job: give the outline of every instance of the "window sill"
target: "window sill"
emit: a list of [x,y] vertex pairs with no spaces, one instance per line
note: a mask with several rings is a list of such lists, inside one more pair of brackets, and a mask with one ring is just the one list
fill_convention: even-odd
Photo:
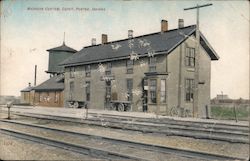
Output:
[[194,72],[195,70],[195,68],[193,67],[187,67],[187,69],[186,70],[190,72]]
[[187,101],[184,103],[189,103],[189,104],[194,102],[192,101]]

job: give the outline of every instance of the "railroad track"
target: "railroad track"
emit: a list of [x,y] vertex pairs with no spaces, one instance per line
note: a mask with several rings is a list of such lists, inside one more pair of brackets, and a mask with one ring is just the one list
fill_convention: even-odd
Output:
[[[13,129],[8,126],[0,129],[0,133],[23,139],[40,143],[69,150],[74,152],[92,156],[103,159],[108,159],[115,160],[119,159],[142,160],[155,160],[154,156],[160,156],[163,158],[167,158],[172,155],[184,158],[187,158],[197,160],[242,160],[246,159],[232,156],[227,156],[219,154],[214,154],[207,152],[202,152],[182,149],[157,145],[153,145],[139,142],[112,138],[70,131],[61,129],[53,128],[47,126],[37,125],[32,124],[18,121],[4,120],[0,120],[3,126],[5,124],[13,125],[21,127],[28,127],[29,130],[36,130],[36,135],[31,132],[27,132],[27,129],[19,130]],[[67,138],[68,137],[74,138],[79,137],[83,140],[91,141],[91,143],[87,145],[76,143],[71,140],[61,140],[60,135],[62,135]],[[57,137],[45,136],[41,135],[43,133],[49,134],[52,133]],[[104,146],[102,147],[96,145],[101,142]],[[39,132],[40,129],[41,134]]]
[[140,122],[147,122],[161,124],[181,125],[187,126],[198,127],[203,127],[217,129],[236,130],[247,132],[249,131],[249,126],[243,125],[228,124],[224,123],[216,122],[218,123],[207,122],[203,122],[182,120],[176,120],[169,118],[144,118],[128,116],[119,116],[110,114],[106,114],[88,113],[93,117],[111,118],[114,119],[123,121],[130,120],[134,120]]
[[103,116],[97,116],[93,118],[83,119],[72,118],[68,117],[56,116],[36,114],[27,113],[25,114],[15,113],[15,114],[23,117],[27,117],[43,119],[61,121],[73,122],[82,124],[86,124],[94,126],[99,126],[126,130],[137,131],[145,133],[150,133],[168,135],[182,136],[187,137],[191,137],[199,139],[204,139],[220,141],[224,141],[234,143],[240,143],[249,144],[249,132],[248,127],[244,126],[240,127],[229,125],[224,127],[220,124],[211,126],[211,124],[199,125],[197,122],[193,127],[191,123],[182,125],[181,122],[160,122],[157,120],[152,120],[150,123],[150,120],[145,120],[141,119],[132,121],[130,118],[121,118],[121,119]]

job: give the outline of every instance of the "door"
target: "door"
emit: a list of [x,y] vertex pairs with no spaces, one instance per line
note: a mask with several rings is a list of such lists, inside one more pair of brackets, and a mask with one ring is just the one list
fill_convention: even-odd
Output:
[[148,103],[147,105],[148,101],[148,80],[144,78],[142,84],[143,91],[142,89],[143,93],[142,94],[142,100],[143,112],[147,112],[148,108]]
[[106,88],[105,97],[105,108],[108,109],[110,108],[111,94],[111,81],[110,80],[106,80],[105,85],[106,83],[106,87],[104,88]]

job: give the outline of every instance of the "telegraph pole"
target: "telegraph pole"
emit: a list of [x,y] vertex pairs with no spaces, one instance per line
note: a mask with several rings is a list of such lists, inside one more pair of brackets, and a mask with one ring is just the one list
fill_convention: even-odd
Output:
[[64,31],[63,43],[64,46],[65,44],[65,33]]
[[198,103],[199,91],[198,87],[199,81],[199,67],[200,51],[199,47],[200,41],[199,22],[199,9],[203,7],[207,7],[212,5],[211,2],[210,4],[200,5],[197,4],[195,7],[185,8],[184,11],[189,10],[196,9],[196,42],[195,63],[194,84],[194,88],[193,105],[193,117],[198,117],[198,111],[199,101]]
[[34,82],[34,86],[36,86],[37,73],[37,65],[35,65],[35,69]]

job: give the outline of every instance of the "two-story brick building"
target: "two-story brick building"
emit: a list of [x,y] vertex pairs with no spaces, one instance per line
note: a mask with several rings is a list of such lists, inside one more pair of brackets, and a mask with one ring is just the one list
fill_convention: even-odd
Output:
[[110,102],[115,101],[126,101],[131,102],[131,108],[128,110],[137,111],[145,111],[169,114],[171,107],[182,107],[190,111],[190,116],[203,117],[206,115],[205,106],[208,110],[210,106],[210,90],[211,68],[211,61],[219,59],[216,53],[207,41],[202,33],[200,33],[199,80],[199,92],[198,109],[194,109],[194,92],[195,66],[195,47],[196,43],[195,35],[196,27],[195,25],[184,27],[184,21],[180,19],[178,29],[168,30],[168,22],[162,19],[161,26],[161,31],[155,33],[134,37],[129,29],[128,38],[116,41],[108,42],[107,35],[102,34],[102,43],[97,45],[94,43],[90,46],[85,47],[81,50],[60,64],[65,67],[65,106],[68,100],[75,100],[87,102],[90,108],[101,109],[109,108]]

